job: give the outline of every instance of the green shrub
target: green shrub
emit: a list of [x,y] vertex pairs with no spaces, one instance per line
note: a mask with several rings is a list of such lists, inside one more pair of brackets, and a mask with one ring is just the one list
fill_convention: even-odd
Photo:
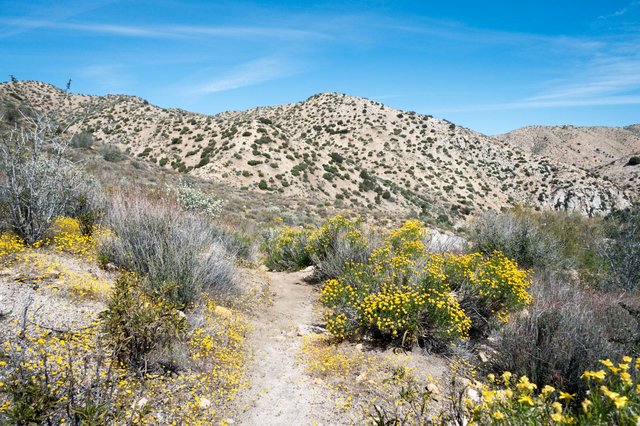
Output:
[[194,213],[184,211],[178,206],[165,201],[149,201],[138,195],[130,198],[118,194],[114,198],[105,222],[113,234],[102,237],[99,247],[100,258],[122,268],[135,272],[144,278],[144,284],[152,295],[164,297],[179,308],[189,306],[202,291],[209,291],[222,298],[226,297],[237,292],[236,279],[236,269],[233,256],[228,252],[220,240],[217,229],[204,218]]
[[308,239],[307,250],[312,261],[315,266],[315,275],[317,279],[327,279],[341,276],[347,263],[352,262],[361,263],[366,262],[376,244],[365,232],[364,226],[361,218],[349,219],[339,215],[328,220],[321,226],[312,232]]
[[71,140],[71,147],[78,148],[87,149],[91,148],[94,142],[93,139],[92,134],[88,132],[83,132],[74,135]]
[[640,163],[640,156],[632,156],[627,163],[628,166],[632,166],[639,165]]
[[178,201],[183,208],[189,211],[193,211],[201,213],[211,217],[217,217],[220,213],[222,209],[222,201],[220,200],[212,194],[207,193],[197,188],[193,183],[183,180],[178,183],[175,189]]
[[608,225],[607,234],[608,239],[603,244],[600,251],[606,265],[606,275],[602,283],[602,288],[633,290],[640,287],[640,207],[636,206],[611,218]]
[[527,268],[544,268],[554,266],[559,260],[559,243],[554,235],[544,230],[530,215],[513,212],[498,214],[491,212],[483,216],[472,225],[470,238],[475,250],[485,254],[489,254],[498,251],[517,261],[520,266]]
[[106,211],[106,200],[100,183],[92,176],[84,175],[81,183],[76,186],[72,192],[72,196],[67,206],[65,214],[70,217],[78,219],[82,235],[92,235],[95,226],[103,217]]
[[506,321],[511,314],[531,302],[527,291],[530,281],[528,272],[518,269],[516,264],[498,252],[486,258],[478,254],[462,255],[428,253],[426,242],[427,235],[421,222],[411,219],[400,228],[389,233],[382,246],[374,251],[364,263],[349,262],[340,278],[327,280],[321,294],[321,301],[330,311],[327,318],[327,328],[338,338],[367,335],[389,339],[402,339],[403,344],[417,342],[439,350],[452,341],[485,334],[490,325],[498,320]]
[[270,229],[263,235],[263,242],[261,246],[262,251],[265,255],[265,264],[269,269],[277,271],[294,271],[299,270],[311,265],[311,260],[307,248],[307,241],[309,234],[307,230],[288,228]]
[[100,148],[100,152],[104,160],[110,162],[119,162],[124,160],[127,158],[126,154],[121,151],[117,146],[113,145],[104,145]]
[[116,283],[107,305],[107,309],[100,314],[100,318],[104,332],[106,333],[113,348],[117,359],[135,371],[144,372],[153,366],[152,353],[169,349],[182,335],[186,328],[185,316],[164,300],[151,297],[143,291],[141,279],[130,273],[121,276]]

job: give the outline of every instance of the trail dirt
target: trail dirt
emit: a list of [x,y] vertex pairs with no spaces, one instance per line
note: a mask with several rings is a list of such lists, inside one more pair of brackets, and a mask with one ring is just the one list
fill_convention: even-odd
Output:
[[320,314],[314,309],[317,304],[317,295],[312,286],[303,281],[310,272],[282,273],[271,272],[267,274],[271,282],[272,304],[264,307],[254,321],[254,329],[252,339],[254,361],[250,374],[251,386],[247,393],[245,407],[238,423],[244,425],[337,425],[341,423],[335,411],[335,407],[322,387],[316,384],[305,372],[305,368],[299,357],[304,335],[309,334]]

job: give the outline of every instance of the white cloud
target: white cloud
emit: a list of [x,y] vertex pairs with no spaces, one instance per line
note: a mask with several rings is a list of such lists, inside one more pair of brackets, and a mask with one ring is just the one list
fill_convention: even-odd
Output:
[[186,38],[201,37],[239,38],[260,39],[264,38],[277,39],[289,39],[293,40],[314,38],[319,39],[329,37],[321,33],[301,29],[281,27],[253,26],[179,26],[175,25],[153,26],[148,27],[105,24],[85,22],[66,22],[32,19],[0,19],[0,23],[8,25],[11,29],[0,33],[0,38],[5,38],[17,34],[16,29],[20,32],[37,29],[68,30],[127,37],[148,38]]
[[202,94],[209,94],[231,90],[281,78],[292,75],[300,71],[288,62],[278,58],[263,58],[245,63],[209,82],[196,87],[191,91]]
[[623,16],[629,12],[632,9],[638,6],[640,6],[640,0],[633,0],[623,8],[619,9],[612,13],[607,15],[602,15],[598,17],[599,20],[603,20]]

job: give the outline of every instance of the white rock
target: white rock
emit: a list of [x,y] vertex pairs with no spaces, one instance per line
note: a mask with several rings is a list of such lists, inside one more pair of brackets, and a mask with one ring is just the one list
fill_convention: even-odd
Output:
[[210,407],[211,405],[211,401],[207,398],[200,398],[198,404],[200,409],[206,409]]

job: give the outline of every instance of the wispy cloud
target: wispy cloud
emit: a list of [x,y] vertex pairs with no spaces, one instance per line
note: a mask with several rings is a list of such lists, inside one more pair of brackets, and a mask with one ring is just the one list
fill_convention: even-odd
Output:
[[78,70],[78,76],[85,80],[96,81],[102,91],[109,93],[123,92],[131,82],[124,66],[120,64],[102,64],[98,65],[92,65],[84,67]]
[[0,24],[6,28],[0,28],[0,39],[12,37],[36,29],[40,27],[58,23],[66,20],[103,7],[108,5],[114,2],[114,0],[96,0],[92,2],[81,2],[70,0],[66,2],[54,2],[52,6],[46,7],[40,5],[32,11],[29,15],[14,19],[0,19]]
[[61,30],[68,30],[125,37],[148,38],[185,38],[208,37],[232,38],[304,39],[314,38],[318,39],[329,38],[326,34],[303,29],[280,27],[256,26],[182,26],[178,25],[144,26],[134,26],[81,22],[65,22],[46,20],[18,18],[14,19],[0,19],[0,23],[8,26],[10,31],[0,31],[0,38],[6,38],[15,34],[16,27],[24,31],[38,29]]
[[619,9],[614,12],[610,14],[604,15],[599,16],[598,19],[600,20],[604,20],[612,18],[614,18],[626,15],[628,12],[636,7],[640,6],[640,0],[633,0],[623,8]]
[[550,101],[567,99],[584,100],[584,99],[605,97],[630,93],[640,89],[640,57],[607,57],[595,59],[584,65],[584,70],[565,79],[552,82],[555,86],[551,91],[527,98],[526,101]]
[[194,87],[190,92],[200,94],[211,94],[236,89],[261,83],[281,78],[295,74],[301,70],[298,67],[294,66],[288,61],[278,58],[263,58],[245,63],[209,82]]
[[384,23],[379,26],[385,29],[434,37],[464,44],[477,44],[511,46],[516,46],[520,45],[554,47],[582,51],[592,51],[603,47],[604,43],[600,40],[560,35],[545,35],[522,32],[497,30],[470,26],[454,21],[431,19],[424,19],[418,24]]
[[500,111],[504,111],[520,109],[537,109],[554,108],[575,107],[598,106],[633,105],[640,105],[640,94],[633,96],[614,96],[596,97],[581,99],[574,99],[534,100],[520,100],[512,102],[489,104],[481,104],[447,108],[437,108],[433,110],[434,113],[471,112]]

